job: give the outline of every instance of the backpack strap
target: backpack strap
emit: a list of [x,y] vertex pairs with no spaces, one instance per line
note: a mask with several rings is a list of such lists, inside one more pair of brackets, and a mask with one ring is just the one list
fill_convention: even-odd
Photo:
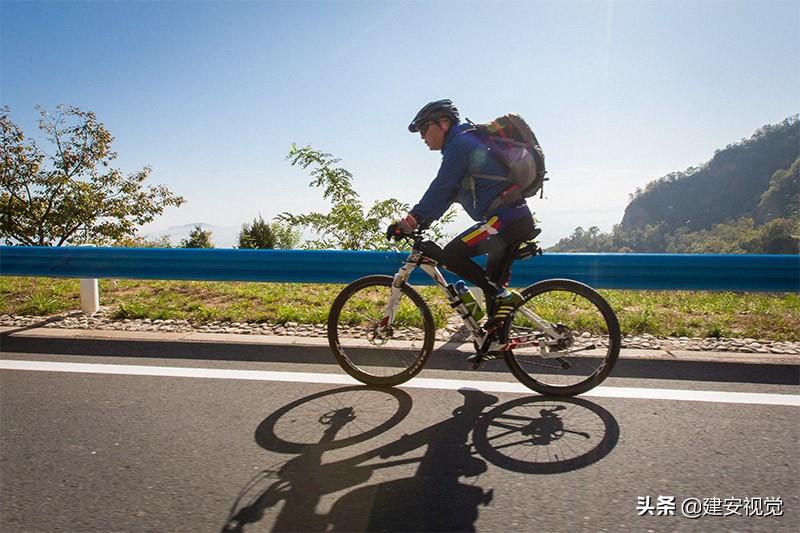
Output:
[[477,207],[477,197],[475,183],[475,179],[487,179],[495,181],[508,181],[508,177],[486,174],[470,174],[463,178],[460,185],[462,189],[466,189],[471,192],[473,203],[473,207]]
[[[485,216],[492,212],[501,206],[514,203],[524,198],[520,186],[516,184],[511,184],[489,205],[483,215]],[[485,174],[473,174],[464,178],[461,183],[461,187],[470,191],[473,199],[473,207],[477,207],[477,199],[475,187],[475,178],[507,182],[509,177]]]
[[531,144],[520,141],[515,140],[511,138],[494,135],[489,137],[489,142],[501,143],[504,144],[522,147],[525,148],[530,148]]
[[507,181],[509,180],[508,176],[493,175],[487,174],[472,174],[471,176],[475,178],[486,179],[492,180],[495,181]]
[[488,207],[484,215],[485,216],[502,206],[512,204],[524,199],[521,189],[518,184],[512,184],[503,191]]

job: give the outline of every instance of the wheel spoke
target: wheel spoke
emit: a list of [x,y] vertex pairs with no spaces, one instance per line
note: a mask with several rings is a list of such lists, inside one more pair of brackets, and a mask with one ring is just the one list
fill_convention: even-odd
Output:
[[[375,276],[357,281],[345,288],[335,302],[329,317],[329,332],[335,335],[335,341],[330,343],[341,367],[355,378],[365,383],[376,385],[390,385],[402,383],[420,371],[432,348],[434,332],[433,321],[427,306],[418,294],[406,285],[394,311],[395,321],[390,329],[380,323],[386,318],[387,305],[392,295],[391,277],[385,276]],[[420,327],[423,334],[421,339],[416,332]]]
[[[582,284],[567,280],[547,280],[526,289],[525,312],[517,311],[505,329],[508,340],[521,339],[534,334],[544,341],[546,353],[542,353],[540,344],[515,346],[507,360],[513,373],[522,383],[536,391],[548,394],[579,394],[595,386],[607,376],[618,356],[620,343],[619,327],[616,317],[610,307],[596,291]],[[534,322],[551,324],[543,332],[536,330]]]

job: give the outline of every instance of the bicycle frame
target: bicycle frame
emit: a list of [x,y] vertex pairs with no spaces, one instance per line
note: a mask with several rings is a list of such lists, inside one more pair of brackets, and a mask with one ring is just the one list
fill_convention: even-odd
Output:
[[[417,250],[422,240],[415,236],[412,252],[394,276],[392,286],[391,295],[384,311],[384,317],[381,322],[382,327],[390,327],[394,322],[395,312],[402,296],[401,288],[408,280],[412,272],[419,266],[443,291],[453,307],[457,309],[466,326],[477,345],[483,347],[487,335],[472,315],[466,308],[456,294],[452,292],[449,285],[438,268],[438,262]],[[542,334],[510,339],[503,342],[494,341],[484,350],[488,352],[500,352],[517,348],[537,346],[542,357],[560,357],[564,353],[548,352],[547,347],[557,344],[564,339],[564,335],[558,332],[553,325],[526,307],[521,307],[520,312],[537,325]]]

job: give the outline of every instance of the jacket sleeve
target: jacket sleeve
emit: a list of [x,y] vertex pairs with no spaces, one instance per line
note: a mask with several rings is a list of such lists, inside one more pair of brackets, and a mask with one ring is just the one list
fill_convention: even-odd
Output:
[[436,177],[432,182],[420,201],[411,210],[421,227],[426,228],[432,223],[440,218],[455,200],[462,181],[466,175],[470,164],[470,157],[473,147],[465,135],[453,140],[444,152],[441,165]]

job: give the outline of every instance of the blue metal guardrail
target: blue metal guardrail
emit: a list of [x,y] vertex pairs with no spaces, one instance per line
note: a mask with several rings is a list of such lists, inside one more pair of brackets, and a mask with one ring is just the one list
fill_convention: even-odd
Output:
[[[211,249],[165,249],[82,247],[18,247],[0,246],[0,275],[90,278],[195,280],[344,283],[369,274],[393,274],[408,255],[403,253],[385,252]],[[800,255],[615,254],[546,254],[517,262],[513,269],[512,286],[525,286],[543,279],[562,277],[578,280],[597,288],[800,292]],[[432,284],[431,280],[417,269],[411,281],[415,284]]]

